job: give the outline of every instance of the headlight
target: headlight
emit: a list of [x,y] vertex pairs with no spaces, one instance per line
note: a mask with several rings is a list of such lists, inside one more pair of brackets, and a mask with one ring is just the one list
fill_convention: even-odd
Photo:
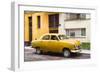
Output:
[[81,49],[80,46],[75,46],[75,49]]
[[76,48],[77,49],[79,49],[77,45]]

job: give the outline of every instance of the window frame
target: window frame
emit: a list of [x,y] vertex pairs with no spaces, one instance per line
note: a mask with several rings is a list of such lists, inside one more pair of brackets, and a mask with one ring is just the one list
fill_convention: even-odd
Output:
[[86,28],[81,28],[81,36],[86,36]]
[[[99,43],[94,43],[95,41],[94,37],[95,39],[96,37],[95,32],[97,24],[96,26],[96,9],[97,11],[96,7],[83,6],[71,5],[64,5],[57,3],[59,4],[53,5],[52,3],[48,5],[48,4],[43,3],[37,4],[33,4],[33,2],[32,1],[28,2],[23,1],[25,2],[23,2],[13,2],[12,5],[11,10],[12,14],[11,21],[12,19],[11,24],[12,25],[11,28],[12,32],[11,30],[12,37],[11,35],[12,39],[11,44],[11,70],[15,71],[30,70],[39,70],[40,68],[44,70],[47,68],[52,68],[52,69],[56,67],[59,68],[66,68],[70,66],[71,67],[75,66],[76,67],[82,67],[89,66],[87,67],[93,66],[97,66],[98,64],[98,62],[97,61],[99,56],[96,56],[99,54],[97,53],[99,48],[94,45],[98,44]],[[26,10],[33,11],[41,11],[62,12],[70,12],[74,13],[72,12],[78,13],[82,12],[83,13],[91,13],[91,18],[92,22],[91,20],[92,32],[91,34],[92,38],[91,36],[92,41],[90,42],[92,42],[91,53],[91,59],[83,61],[83,59],[81,60],[69,60],[65,61],[67,60],[57,61],[52,61],[48,62],[50,61],[38,62],[24,62],[24,25],[21,24],[24,24],[24,20],[23,18],[24,14],[22,13]],[[67,63],[67,65],[64,64]]]

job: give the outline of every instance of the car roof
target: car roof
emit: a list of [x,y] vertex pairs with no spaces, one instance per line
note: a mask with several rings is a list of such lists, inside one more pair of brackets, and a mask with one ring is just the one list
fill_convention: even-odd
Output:
[[43,36],[48,35],[56,35],[56,36],[60,35],[64,35],[66,34],[58,33],[47,33],[43,34],[40,38],[40,40]]
[[63,35],[65,34],[55,33],[47,33],[45,34],[43,35]]

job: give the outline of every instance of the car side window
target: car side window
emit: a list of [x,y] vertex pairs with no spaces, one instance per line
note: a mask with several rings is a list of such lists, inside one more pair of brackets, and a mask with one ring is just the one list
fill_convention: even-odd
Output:
[[53,35],[51,35],[51,40],[58,40],[57,36]]
[[43,36],[42,40],[49,40],[50,39],[50,35],[47,35]]

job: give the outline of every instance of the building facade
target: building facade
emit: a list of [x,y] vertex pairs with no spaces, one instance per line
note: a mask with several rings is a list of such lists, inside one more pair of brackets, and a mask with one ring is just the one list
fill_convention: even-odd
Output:
[[90,42],[90,26],[91,22],[90,18],[90,14],[80,13],[61,13],[63,14],[59,14],[60,18],[60,22],[61,26],[59,26],[59,33],[64,33],[65,34],[70,38],[77,39],[81,41],[82,42]]
[[30,45],[30,44],[32,40],[36,40],[40,38],[43,34],[48,33],[58,33],[58,29],[59,19],[59,13],[47,12],[35,12],[25,11],[24,14],[24,39],[25,45]]
[[83,42],[90,42],[90,16],[89,14],[85,14],[71,13],[66,13],[50,12],[37,12],[25,11],[24,14],[24,39],[25,45],[30,45],[30,44],[32,40],[36,40],[40,38],[43,34],[48,33],[61,33],[65,34],[70,38],[78,39]]

